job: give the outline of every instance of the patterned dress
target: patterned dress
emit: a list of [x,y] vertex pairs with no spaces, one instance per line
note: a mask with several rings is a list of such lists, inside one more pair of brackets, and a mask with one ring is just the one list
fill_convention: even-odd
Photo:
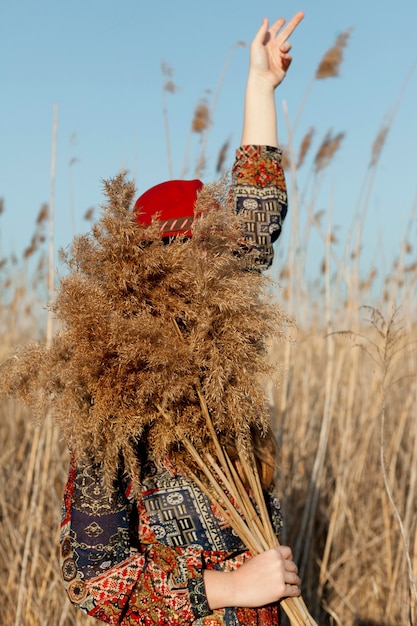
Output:
[[[203,569],[230,571],[238,568],[251,556],[222,515],[193,481],[178,473],[169,460],[159,467],[149,460],[141,469],[139,490],[133,496],[131,483],[122,474],[115,480],[111,497],[105,486],[101,468],[93,463],[81,463],[73,453],[63,503],[61,534],[61,559],[63,579],[70,601],[89,615],[108,624],[136,625],[205,626],[278,625],[278,605],[270,605],[256,610],[232,607],[211,611],[207,603],[203,579]],[[257,264],[262,270],[270,266],[273,256],[272,244],[278,238],[287,209],[286,191],[280,151],[275,148],[260,146],[244,146],[238,149],[232,174],[236,211],[244,212],[246,228],[245,237],[248,247],[257,249]],[[272,490],[267,496],[267,503],[275,530],[278,534],[283,523],[278,500]]]

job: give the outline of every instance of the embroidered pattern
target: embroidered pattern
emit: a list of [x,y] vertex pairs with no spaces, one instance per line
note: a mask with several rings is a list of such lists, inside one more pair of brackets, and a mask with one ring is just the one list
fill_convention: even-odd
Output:
[[159,542],[173,547],[186,546],[194,546],[203,549],[228,550],[228,551],[245,549],[239,538],[235,535],[228,524],[224,525],[225,520],[218,516],[217,512],[208,499],[195,484],[183,476],[173,475],[166,470],[144,480],[144,489],[141,500],[138,504],[139,516],[141,528],[145,529],[146,542],[152,543]]
[[244,215],[245,223],[245,230],[244,237],[250,248],[256,250],[257,254],[255,261],[258,268],[262,270],[267,269],[272,263],[274,254],[272,245],[280,235],[282,227],[287,211],[287,198],[285,178],[281,164],[281,151],[276,148],[260,146],[243,146],[237,152],[237,156],[233,171],[233,187],[235,199],[236,211]]

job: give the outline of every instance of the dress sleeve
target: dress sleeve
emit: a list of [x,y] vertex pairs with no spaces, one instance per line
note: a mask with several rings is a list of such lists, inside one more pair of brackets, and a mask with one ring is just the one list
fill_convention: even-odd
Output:
[[141,540],[138,530],[137,507],[132,505],[121,479],[117,481],[111,494],[105,487],[100,467],[87,463],[77,463],[73,455],[64,496],[61,530],[61,563],[63,579],[70,601],[90,616],[109,624],[130,623],[147,625],[153,623],[191,624],[195,619],[211,613],[206,598],[202,573],[204,556],[200,550],[193,548],[172,548],[158,543],[146,544],[146,537]]
[[232,172],[232,182],[236,213],[244,215],[244,238],[247,247],[255,252],[255,265],[262,270],[267,269],[272,263],[274,251],[272,245],[279,237],[286,214],[288,205],[285,179],[282,164],[282,151],[276,147],[248,145],[240,147],[236,152],[236,157]]

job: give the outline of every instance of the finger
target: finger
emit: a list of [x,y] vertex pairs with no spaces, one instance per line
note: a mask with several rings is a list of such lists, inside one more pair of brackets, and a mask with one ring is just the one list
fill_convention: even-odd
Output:
[[281,63],[282,67],[286,72],[290,66],[292,61],[292,57],[289,55],[281,55]]
[[274,23],[269,30],[271,34],[271,35],[273,39],[278,32],[284,25],[286,20],[283,18],[278,18]]
[[262,45],[265,39],[266,35],[268,31],[268,22],[267,18],[263,18],[262,23],[255,36],[253,40],[254,45],[255,44]]
[[290,547],[281,545],[276,549],[280,552],[283,559],[290,560],[292,561],[292,551]]
[[284,566],[287,572],[295,573],[298,574],[298,568],[296,564],[291,560],[285,560],[284,562]]
[[279,48],[280,51],[285,54],[289,52],[290,51],[292,47],[291,43],[287,41],[288,42],[284,42]]
[[297,574],[296,573],[288,572],[286,575],[285,580],[287,584],[295,585],[298,586],[301,584],[301,580]]
[[286,591],[285,593],[286,597],[293,597],[300,596],[301,594],[301,590],[297,585],[287,584],[285,586]]
[[277,36],[277,40],[283,44],[291,35],[304,17],[304,13],[300,11],[296,13],[293,17],[283,29]]

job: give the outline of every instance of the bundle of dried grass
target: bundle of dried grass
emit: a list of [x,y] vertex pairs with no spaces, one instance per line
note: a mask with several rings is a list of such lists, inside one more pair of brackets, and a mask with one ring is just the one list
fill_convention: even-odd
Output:
[[[201,389],[197,388],[201,408],[215,451],[215,456],[206,450],[202,457],[185,435],[182,442],[208,483],[208,487],[187,465],[183,470],[189,474],[207,496],[215,502],[236,533],[254,556],[266,550],[279,546],[279,542],[273,528],[267,509],[258,468],[253,450],[237,448],[238,457],[233,463],[225,449],[221,446]],[[291,626],[318,626],[309,612],[301,596],[281,600],[281,605],[289,618]]]
[[[61,280],[53,310],[61,325],[49,349],[37,344],[24,348],[1,367],[3,394],[17,396],[33,407],[41,417],[50,406],[70,446],[80,454],[92,455],[103,464],[108,478],[112,477],[121,460],[132,476],[137,468],[137,442],[146,430],[148,452],[157,459],[183,453],[180,433],[185,433],[199,451],[211,447],[195,386],[200,385],[222,445],[249,448],[251,428],[265,434],[268,428],[268,415],[261,377],[270,372],[265,345],[268,337],[281,335],[284,316],[266,294],[269,281],[257,271],[248,271],[248,256],[240,253],[241,226],[229,205],[229,190],[225,182],[205,186],[199,197],[197,210],[202,213],[189,240],[174,239],[168,246],[155,234],[156,225],[144,229],[135,222],[131,209],[135,187],[121,175],[104,184],[108,201],[90,234],[75,238],[71,253],[65,257],[70,272]],[[169,419],[164,418],[157,407],[161,407]],[[181,331],[179,338],[174,322]]]

